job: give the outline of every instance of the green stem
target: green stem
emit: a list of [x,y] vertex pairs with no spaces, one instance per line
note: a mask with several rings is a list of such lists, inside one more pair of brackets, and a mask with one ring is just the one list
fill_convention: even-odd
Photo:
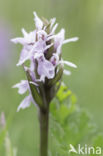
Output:
[[48,156],[48,134],[49,120],[49,108],[46,108],[48,109],[44,111],[40,109],[40,114],[39,118],[40,122],[40,156]]

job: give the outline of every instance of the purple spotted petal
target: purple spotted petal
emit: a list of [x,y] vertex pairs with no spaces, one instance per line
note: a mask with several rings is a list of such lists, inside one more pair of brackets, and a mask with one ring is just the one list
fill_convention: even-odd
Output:
[[45,42],[43,41],[39,41],[35,43],[35,45],[30,47],[26,46],[25,46],[21,52],[20,58],[18,64],[17,62],[17,66],[21,65],[26,61],[31,59],[34,55],[34,54],[38,52],[38,53],[43,52],[44,52],[47,47]]
[[40,74],[41,79],[42,78],[48,77],[46,78],[51,79],[54,77],[55,73],[54,71],[55,69],[52,63],[45,59],[44,55],[41,54],[41,56],[38,56],[37,61],[38,59],[38,71],[37,69],[39,76]]
[[57,66],[59,62],[59,56],[55,53],[54,53],[50,60],[51,63],[55,66]]
[[43,30],[39,30],[38,32],[37,30],[37,36],[38,40],[41,40],[46,41],[47,37],[48,37],[47,33]]

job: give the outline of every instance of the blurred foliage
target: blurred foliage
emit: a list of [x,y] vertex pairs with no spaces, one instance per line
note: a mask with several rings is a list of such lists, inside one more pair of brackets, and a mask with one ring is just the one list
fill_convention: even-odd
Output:
[[[95,148],[98,146],[102,148],[103,142],[103,133],[100,133],[98,128],[97,127],[97,126],[93,121],[88,113],[84,110],[80,109],[77,105],[77,100],[75,95],[68,88],[63,82],[62,84],[56,96],[56,97],[51,104],[50,111],[50,115],[49,142],[49,156],[67,156],[72,155],[70,156],[75,156],[78,154],[70,153],[69,152],[69,145],[72,144],[76,149],[78,145],[79,144],[83,145],[82,146],[86,144],[91,147],[91,146]],[[10,121],[8,120],[4,127],[0,127],[1,128],[0,133],[0,149],[2,149],[4,144],[5,144],[3,153],[5,153],[5,156],[14,156],[18,155],[17,153],[17,149],[12,146],[10,138],[8,132],[8,126]],[[28,146],[27,149],[23,149],[28,151]],[[19,147],[18,152],[18,154],[20,149]],[[103,150],[101,155],[102,156],[103,154]],[[39,154],[39,150],[38,148],[38,152]],[[27,139],[27,138],[28,137],[24,138]],[[92,156],[92,154],[89,155]]]
[[[74,156],[78,155],[74,153],[69,153],[69,149],[70,149],[69,145],[72,144],[76,149],[79,143],[81,146],[85,146],[86,143],[88,146],[89,147],[93,147],[96,149],[98,146],[102,148],[103,142],[103,133],[100,133],[99,130],[92,120],[90,116],[86,111],[81,109],[77,106],[76,105],[76,98],[74,94],[63,84],[58,92],[57,97],[52,103],[51,106],[50,133],[50,139],[53,142],[50,141],[50,156],[67,156],[72,155],[70,156]],[[63,95],[63,98],[61,98],[61,95]],[[101,155],[102,156],[103,154],[103,150]],[[92,156],[92,154],[91,153],[90,156]],[[95,154],[93,154],[93,155],[97,155]]]
[[16,156],[17,154],[17,149],[13,147],[9,136],[8,129],[9,123],[10,121],[9,120],[6,122],[4,113],[2,112],[0,115],[0,149],[3,148],[4,148],[4,152],[2,153],[5,153],[5,156]]

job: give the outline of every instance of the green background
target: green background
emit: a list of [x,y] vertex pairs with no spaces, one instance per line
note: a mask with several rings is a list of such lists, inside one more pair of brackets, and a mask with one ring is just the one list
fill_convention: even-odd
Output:
[[[100,129],[103,130],[102,117],[103,119],[103,0],[0,0],[0,20],[4,21],[6,27],[9,27],[8,31],[9,31],[8,43],[11,47],[9,51],[10,53],[10,58],[8,57],[10,64],[2,71],[0,71],[0,112],[5,111],[6,117],[12,119],[11,125],[9,127],[9,131],[12,142],[14,146],[17,146],[18,150],[18,156],[28,155],[32,156],[37,154],[39,146],[38,139],[38,126],[37,113],[36,109],[33,105],[29,108],[23,111],[22,110],[18,113],[15,112],[20,102],[23,98],[23,96],[18,95],[16,90],[15,90],[10,87],[26,77],[21,67],[16,68],[16,63],[18,62],[21,46],[15,46],[10,44],[10,38],[13,38],[17,36],[21,36],[21,28],[25,28],[28,32],[34,29],[33,15],[33,11],[36,11],[41,18],[43,16],[49,19],[55,16],[59,24],[58,31],[63,27],[65,28],[66,32],[66,38],[70,37],[79,36],[79,41],[75,43],[70,43],[64,46],[62,51],[64,59],[74,62],[78,67],[77,69],[69,69],[73,72],[71,76],[64,76],[64,81],[72,91],[76,94],[78,101],[78,105],[83,108],[87,109]],[[0,53],[2,53],[1,49]]]

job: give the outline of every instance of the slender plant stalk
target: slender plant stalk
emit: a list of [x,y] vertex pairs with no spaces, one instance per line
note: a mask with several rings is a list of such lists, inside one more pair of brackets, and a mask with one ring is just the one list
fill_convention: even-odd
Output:
[[48,135],[49,121],[49,108],[45,111],[44,111],[40,109],[40,114],[39,118],[40,124],[40,156],[48,156]]
[[[19,43],[23,45],[23,49],[21,53],[19,61],[17,65],[23,65],[25,72],[26,72],[27,80],[21,80],[21,82],[13,86],[13,88],[18,88],[19,90],[18,89],[19,94],[24,94],[27,90],[29,91],[29,95],[23,100],[17,110],[18,112],[21,108],[23,109],[29,106],[32,101],[33,103],[33,99],[37,105],[39,110],[40,132],[40,156],[48,156],[48,138],[49,116],[49,107],[50,103],[55,96],[60,86],[61,80],[63,73],[64,68],[64,64],[76,68],[76,65],[70,62],[66,61],[63,60],[61,56],[62,56],[61,49],[63,44],[68,43],[73,41],[74,42],[78,40],[78,38],[76,37],[69,39],[64,40],[65,36],[65,30],[61,29],[59,33],[55,34],[55,29],[56,31],[57,24],[54,25],[55,21],[55,17],[49,21],[44,18],[40,19],[37,15],[35,11],[34,14],[34,18],[36,30],[29,33],[26,32],[25,29],[21,29],[24,36],[21,41],[21,38],[17,38],[10,40],[15,43]],[[28,66],[24,63],[28,60],[30,61],[30,66]],[[68,73],[66,70],[66,74],[68,75]],[[30,51],[30,55],[28,54]],[[50,38],[47,37],[50,36]]]

